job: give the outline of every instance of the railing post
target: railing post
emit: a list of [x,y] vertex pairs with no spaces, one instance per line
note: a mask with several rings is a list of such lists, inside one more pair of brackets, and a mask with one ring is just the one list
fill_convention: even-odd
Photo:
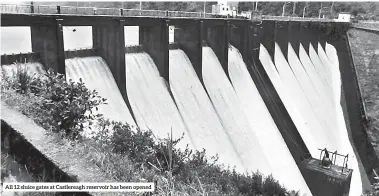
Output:
[[121,16],[125,15],[123,13],[123,8],[120,8],[120,12]]
[[57,8],[57,14],[61,14],[61,6],[58,5]]
[[31,4],[31,13],[34,13],[34,5],[32,1]]

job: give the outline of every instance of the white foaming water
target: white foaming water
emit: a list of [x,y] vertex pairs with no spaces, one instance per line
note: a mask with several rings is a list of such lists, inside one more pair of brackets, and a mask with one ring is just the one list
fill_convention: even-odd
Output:
[[23,63],[7,65],[3,65],[1,66],[2,70],[2,76],[8,77],[12,77],[13,76],[17,73],[17,69],[21,68],[22,70],[26,70],[28,74],[28,75],[38,77],[43,75],[47,73],[46,72],[42,64],[37,62],[32,62],[34,63]]
[[170,63],[169,67],[170,71],[170,86],[179,110],[188,130],[189,135],[192,139],[194,147],[199,150],[203,148],[206,149],[208,155],[214,155],[218,154],[220,162],[226,165],[235,166],[238,170],[243,171],[242,163],[229,137],[223,127],[212,104],[195,71],[188,57],[182,50],[177,49],[169,51]]
[[[330,107],[326,107],[325,101],[323,100],[323,96],[320,95],[319,88],[316,88],[311,80],[309,75],[304,68],[302,64],[296,54],[291,44],[289,44],[288,53],[288,61],[291,68],[296,78],[304,93],[319,119],[323,120],[327,124],[329,128],[335,128],[335,121],[330,119],[334,117],[332,109]],[[301,55],[305,55],[302,52]],[[307,62],[311,63],[310,61]]]
[[171,97],[165,81],[160,75],[158,70],[152,58],[147,53],[143,52],[144,53],[128,53],[125,55],[126,63],[127,87],[127,91],[130,103],[138,126],[143,129],[151,129],[158,138],[167,138],[168,134],[170,134],[172,129],[172,137],[176,139],[182,136],[182,133],[185,133],[185,137],[178,145],[178,147],[182,148],[189,144],[192,149],[193,146],[188,133],[173,99]]
[[320,43],[318,43],[318,55],[323,65],[324,71],[329,75],[327,76],[331,79],[333,79],[332,75],[332,71],[330,65],[331,62],[330,61],[328,57],[325,52]]
[[97,111],[105,116],[103,117],[113,120],[122,122],[126,122],[131,125],[135,127],[135,123],[130,113],[118,87],[108,66],[104,60],[100,57],[85,57],[83,58],[73,58],[65,60],[66,66],[66,79],[68,80],[72,79],[73,81],[78,82],[81,78],[87,88],[91,90],[96,90],[100,96],[107,99],[105,104],[98,106],[99,111]]
[[[341,149],[337,149],[345,154],[350,154],[349,158],[348,167],[353,169],[352,181],[350,188],[350,195],[362,195],[362,182],[365,181],[367,182],[367,177],[365,173],[360,173],[362,172],[359,168],[358,161],[356,157],[349,139],[348,133],[345,122],[343,113],[342,108],[339,101],[336,106],[338,127],[337,128],[339,131],[341,143]],[[326,53],[330,63],[332,63],[328,65],[333,69],[331,69],[333,78],[336,95],[336,99],[340,100],[341,98],[340,94],[342,86],[340,73],[338,57],[336,49],[331,45],[327,43],[325,49],[326,49]]]
[[243,111],[240,107],[239,100],[221,65],[212,49],[209,47],[203,47],[203,54],[202,67],[204,83],[210,98],[218,114],[222,124],[233,144],[244,165],[245,171],[249,172],[258,170],[264,174],[268,175],[272,170],[262,148],[257,140],[257,138],[249,124],[247,119],[245,116]]
[[[306,52],[303,46],[300,43],[299,54],[299,58],[305,70],[313,85],[315,90],[317,93],[322,99],[324,104],[325,104],[325,108],[329,108],[330,111],[334,111],[334,104],[330,94],[328,94],[327,88],[323,80],[319,75],[316,70],[310,58]],[[335,122],[335,120],[331,119],[332,120]]]
[[303,193],[307,193],[308,195],[312,195],[289,150],[281,134],[271,116],[256,86],[249,73],[241,55],[235,47],[231,46],[229,53],[229,64],[228,69],[231,80],[236,93],[239,98],[241,107],[244,111],[245,115],[249,117],[248,120],[265,154],[272,155],[268,157],[268,161],[271,163],[273,171],[273,176],[288,188],[294,190],[299,190]]
[[297,103],[291,99],[290,92],[287,91],[283,83],[281,78],[275,68],[275,66],[266,48],[261,44],[260,49],[259,58],[265,70],[274,86],[276,91],[277,91],[279,96],[283,103],[301,136],[312,155],[313,156],[318,156],[319,152],[317,151],[317,147],[311,133],[311,129],[310,125],[306,123],[298,108],[296,107]]
[[309,56],[316,71],[317,74],[318,72],[318,75],[322,80],[325,86],[325,89],[327,94],[330,99],[333,99],[332,94],[332,87],[331,80],[325,72],[325,70],[323,66],[323,64],[314,48],[313,48],[312,44],[309,44]]
[[287,92],[290,92],[290,96],[292,100],[294,100],[297,104],[294,106],[298,108],[306,123],[310,125],[310,133],[314,141],[318,144],[323,144],[320,146],[328,148],[335,149],[335,142],[331,141],[336,141],[332,134],[330,134],[330,130],[324,122],[320,120],[304,93],[290,67],[281,51],[280,47],[275,43],[275,53],[274,58],[276,66],[285,88]]

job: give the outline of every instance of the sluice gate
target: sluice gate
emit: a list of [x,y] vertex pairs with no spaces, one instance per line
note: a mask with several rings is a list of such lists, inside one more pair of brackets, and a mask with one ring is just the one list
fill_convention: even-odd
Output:
[[[343,195],[349,192],[352,172],[359,172],[334,164],[329,168],[322,167],[320,157],[314,156],[304,140],[285,105],[260,59],[262,46],[266,49],[273,63],[278,50],[276,44],[288,62],[292,49],[300,59],[300,50],[304,46],[305,52],[310,55],[312,48],[319,52],[319,44],[324,51],[329,43],[333,45],[337,51],[342,84],[341,103],[344,113],[345,125],[358,162],[363,166],[365,173],[361,175],[369,178],[373,183],[373,169],[378,169],[379,159],[366,156],[375,154],[372,146],[368,142],[363,123],[364,113],[356,75],[346,34],[349,27],[348,23],[313,21],[277,21],[273,20],[253,21],[240,19],[170,18],[142,17],[48,15],[2,14],[1,21],[3,26],[30,26],[31,30],[32,48],[33,53],[7,56],[2,55],[2,64],[10,64],[21,59],[35,59],[43,64],[46,69],[52,69],[58,73],[65,74],[65,59],[74,57],[99,56],[105,60],[113,76],[129,110],[135,120],[126,89],[126,72],[125,53],[143,51],[150,55],[158,69],[160,75],[170,86],[169,59],[169,25],[175,26],[174,40],[176,48],[183,50],[187,55],[200,81],[204,87],[202,68],[203,53],[203,46],[207,45],[213,50],[225,73],[229,80],[228,65],[228,54],[231,44],[239,50],[250,75],[256,86],[301,173],[313,195]],[[79,51],[64,51],[62,26],[92,26],[93,48]],[[125,37],[124,26],[140,26],[139,39],[140,46],[132,48],[125,48]],[[321,190],[334,190],[326,193]],[[276,71],[280,74],[279,68],[275,67]]]

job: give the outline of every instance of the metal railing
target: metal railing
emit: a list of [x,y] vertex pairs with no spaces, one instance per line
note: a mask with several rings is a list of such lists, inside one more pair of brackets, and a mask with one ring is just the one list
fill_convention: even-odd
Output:
[[[94,15],[117,16],[147,16],[158,17],[197,18],[225,18],[226,16],[211,13],[195,12],[173,11],[151,10],[128,9],[116,8],[106,8],[84,7],[64,6],[48,5],[44,5],[6,4],[0,4],[0,13],[21,14],[38,14],[42,15],[47,14],[75,15]],[[285,16],[277,16],[264,15],[259,19],[266,20],[281,20],[304,21],[317,21],[332,22],[336,20],[332,19],[306,18],[299,17]]]
[[111,8],[106,8],[84,7],[63,6],[47,5],[30,5],[16,4],[18,5],[10,4],[0,4],[0,13],[17,14],[50,14],[73,15],[95,15],[118,16],[144,16],[167,17],[176,17],[205,18],[203,17],[210,18],[214,16],[214,14],[198,12],[169,11],[155,10],[143,10],[133,9]]

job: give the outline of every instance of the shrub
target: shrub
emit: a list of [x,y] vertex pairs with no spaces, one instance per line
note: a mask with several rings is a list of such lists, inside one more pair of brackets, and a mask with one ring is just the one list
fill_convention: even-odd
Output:
[[67,82],[64,76],[60,74],[54,74],[50,69],[46,75],[48,77],[44,83],[45,88],[42,95],[44,99],[42,109],[46,111],[47,119],[51,125],[56,129],[52,131],[59,132],[63,131],[64,135],[74,139],[78,137],[80,132],[82,132],[87,126],[89,129],[93,122],[92,121],[102,116],[101,114],[94,114],[93,109],[97,109],[98,106],[105,103],[106,99],[105,98],[101,98],[95,90],[91,91],[87,88],[85,86],[81,79],[78,83],[71,80]]
[[[116,122],[105,119],[99,114],[94,113],[98,106],[106,102],[97,93],[86,88],[81,80],[78,82],[68,81],[61,75],[48,71],[45,78],[32,83],[25,72],[19,72],[25,75],[9,80],[1,80],[9,86],[2,93],[2,98],[10,105],[16,107],[26,115],[32,118],[46,129],[61,133],[71,139],[77,138],[84,129],[94,127],[97,132],[92,138],[83,138],[77,141],[77,148],[81,149],[87,159],[91,160],[109,176],[119,181],[154,181],[157,185],[157,195],[228,195],[232,196],[245,195],[276,195],[281,196],[287,193],[286,189],[270,176],[266,178],[258,172],[244,175],[238,173],[232,168],[227,168],[217,163],[218,156],[208,157],[204,149],[200,151],[192,150],[187,147],[182,151],[175,147],[182,139],[184,135],[177,139],[170,137],[159,139],[149,130],[145,131],[140,129],[134,130],[126,123]],[[29,90],[35,85],[39,86],[38,91]],[[23,85],[12,85],[16,83]]]
[[112,157],[127,157],[134,165],[136,169],[145,168],[149,171],[154,170],[161,176],[166,176],[167,182],[169,187],[170,183],[181,184],[195,188],[186,191],[203,190],[209,192],[218,193],[215,195],[275,195],[282,196],[286,195],[287,190],[278,183],[271,175],[265,178],[261,173],[257,172],[246,175],[239,174],[233,169],[225,168],[217,163],[218,156],[208,157],[205,150],[199,151],[190,150],[188,147],[183,150],[176,149],[176,145],[182,140],[183,136],[178,139],[174,139],[170,137],[163,139],[156,138],[150,130],[146,131],[139,130],[133,131],[129,125],[125,123],[116,122],[102,119],[99,124],[101,128],[99,133],[92,138],[107,149],[111,149],[112,153],[117,154],[119,156],[112,155]]
[[16,69],[11,77],[3,75],[2,80],[3,80],[2,85],[2,89],[14,89],[17,93],[26,94],[30,93],[37,94],[42,90],[42,85],[41,78],[36,75],[32,75],[27,72],[27,68],[23,67],[19,64],[15,64],[16,68]]
[[91,91],[85,86],[81,79],[78,83],[71,80],[67,82],[64,76],[60,74],[56,74],[50,69],[43,79],[31,76],[21,66],[17,66],[16,74],[11,78],[2,78],[2,96],[11,96],[4,100],[11,105],[17,105],[20,103],[11,99],[17,97],[24,105],[21,112],[29,116],[38,116],[34,120],[39,124],[45,128],[61,134],[72,139],[77,139],[82,131],[91,126],[94,120],[102,116],[101,114],[95,114],[94,111],[100,105],[105,103],[106,99],[99,96],[95,90]]

